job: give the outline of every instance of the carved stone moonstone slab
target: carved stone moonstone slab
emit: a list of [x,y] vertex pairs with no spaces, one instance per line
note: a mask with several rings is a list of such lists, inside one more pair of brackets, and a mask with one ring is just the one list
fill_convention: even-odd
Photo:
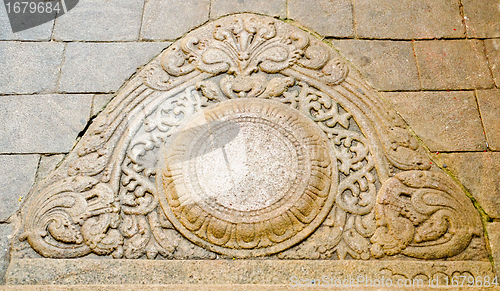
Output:
[[[18,268],[34,266],[29,258],[79,258],[90,254],[125,259],[163,259],[165,266],[183,265],[188,260],[262,257],[263,265],[274,265],[265,261],[301,260],[303,265],[314,266],[313,260],[351,260],[353,271],[386,259],[395,267],[398,261],[412,261],[408,268],[380,268],[373,269],[374,276],[432,277],[439,273],[447,276],[467,272],[474,276],[491,274],[479,213],[458,184],[433,164],[422,147],[408,131],[403,120],[383,102],[377,92],[329,46],[301,29],[272,18],[249,14],[229,16],[210,23],[188,34],[165,50],[128,81],[93,123],[74,149],[49,177],[35,186],[21,209],[11,257]],[[12,274],[11,282],[26,282]],[[79,264],[66,260],[66,264],[79,268]],[[331,263],[327,266],[341,266],[343,262]],[[371,260],[364,265],[355,260]]]
[[252,256],[269,254],[281,251],[301,241],[315,230],[331,210],[336,192],[336,177],[332,175],[332,166],[336,162],[330,158],[326,135],[305,115],[277,101],[250,99],[236,99],[222,102],[197,114],[176,137],[168,149],[163,174],[159,179],[160,201],[168,218],[181,233],[193,242],[220,253],[236,256]]

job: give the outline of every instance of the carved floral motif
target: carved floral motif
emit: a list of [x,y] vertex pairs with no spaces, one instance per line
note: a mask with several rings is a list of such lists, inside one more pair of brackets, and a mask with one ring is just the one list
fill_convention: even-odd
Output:
[[[228,221],[217,223],[191,215],[197,209],[179,208],[174,216],[178,219],[186,219],[181,232],[171,213],[165,213],[162,191],[175,198],[175,191],[168,186],[175,180],[173,172],[160,170],[165,150],[190,120],[210,108],[217,108],[231,100],[277,102],[303,117],[311,120],[324,139],[321,151],[317,151],[316,164],[332,162],[323,168],[324,177],[329,177],[328,183],[320,179],[311,184],[322,194],[308,196],[313,209],[319,210],[330,199],[329,211],[314,224],[306,235],[284,247],[253,255],[267,255],[278,252],[277,258],[337,258],[370,259],[397,256],[430,260],[458,256],[466,252],[474,240],[482,239],[481,221],[471,202],[456,183],[433,166],[415,138],[408,132],[402,119],[382,102],[375,91],[367,86],[331,48],[303,31],[274,19],[245,14],[224,18],[191,33],[164,51],[125,86],[95,121],[63,163],[50,177],[36,186],[20,212],[22,223],[18,236],[42,256],[56,258],[80,257],[92,253],[120,258],[154,258],[160,255],[166,258],[193,259],[217,258],[215,253],[232,254],[229,250],[265,248],[279,243],[279,239],[273,242],[271,230],[274,226],[279,235],[301,232],[310,222],[288,225],[277,218],[261,228],[260,232],[251,231],[236,223],[228,228]],[[186,231],[197,232],[197,227],[188,228],[189,223],[213,229],[198,237],[218,247],[213,247],[189,237]],[[254,239],[256,233],[266,234],[270,243],[263,245],[262,241]],[[159,174],[166,187],[158,191]],[[320,169],[312,169],[313,174],[321,173]],[[335,168],[336,172],[326,173]]]

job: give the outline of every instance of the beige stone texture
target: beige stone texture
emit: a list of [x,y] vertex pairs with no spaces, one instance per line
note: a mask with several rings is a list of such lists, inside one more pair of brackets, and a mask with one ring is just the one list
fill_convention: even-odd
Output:
[[487,223],[486,228],[487,229],[489,245],[492,253],[492,257],[494,262],[494,270],[497,275],[500,274],[500,222],[490,222],[492,223]]
[[94,116],[101,112],[114,96],[113,94],[97,94],[93,96],[91,116]]
[[477,94],[477,98],[481,116],[485,131],[487,141],[488,141],[489,148],[496,151],[500,151],[500,89],[493,89],[491,90],[478,90],[476,94]]
[[[339,37],[354,37],[354,22],[352,10],[352,0],[310,0],[306,1],[298,0],[288,0],[288,18],[292,19],[309,29],[311,29],[324,36]],[[307,5],[307,9],[303,8]]]
[[402,92],[384,93],[388,100],[402,117],[422,140],[427,147],[432,151],[477,151],[486,150],[486,143],[476,102],[473,91],[451,91],[449,92]]
[[487,38],[500,37],[500,0],[462,0],[461,2],[463,6],[465,23],[466,23],[467,35],[468,37],[477,38]]
[[313,286],[301,287],[293,287],[288,284],[278,285],[254,284],[250,285],[246,284],[191,284],[147,285],[142,284],[130,285],[104,285],[44,285],[6,286],[0,287],[0,290],[4,290],[9,291],[13,290],[20,291],[92,291],[113,291],[118,290],[129,291],[142,290],[161,291],[167,290],[172,291],[218,291],[222,290],[233,291],[260,291],[264,290],[275,291],[307,291],[312,290],[335,291],[348,291],[352,290],[363,291],[379,291],[383,290],[402,291],[420,291],[443,290],[466,291],[489,290],[499,290],[499,288],[493,287],[481,287],[480,289],[476,287],[431,287],[427,286],[423,287],[393,287],[389,288],[373,287],[329,287],[313,288]]
[[[65,158],[58,174],[70,181],[51,195],[43,194],[32,204],[54,203],[61,209],[70,208],[72,223],[60,219],[59,212],[31,216],[32,224],[41,223],[30,238],[40,238],[37,245],[16,239],[10,263],[8,240],[15,224],[0,223],[0,285],[8,264],[7,284],[22,284],[0,286],[0,290],[247,290],[313,290],[317,288],[291,286],[291,278],[345,278],[361,275],[401,279],[401,274],[434,278],[446,273],[449,277],[466,272],[482,277],[500,275],[500,154],[500,149],[500,95],[493,85],[500,86],[500,39],[481,39],[500,37],[500,0],[200,0],[175,1],[171,0],[81,0],[76,9],[54,21],[17,34],[10,33],[6,16],[0,8],[0,96],[0,116],[0,222],[15,213],[34,182],[41,182]],[[168,206],[165,202],[146,216],[142,212],[155,201],[150,192],[141,193],[154,178],[140,173],[123,163],[123,170],[135,175],[130,184],[124,176],[112,176],[113,191],[107,188],[107,172],[98,172],[108,155],[129,157],[125,148],[110,152],[98,142],[109,133],[115,134],[109,143],[112,149],[126,134],[134,134],[126,124],[146,120],[128,115],[135,106],[115,108],[112,118],[125,116],[123,123],[106,124],[103,136],[97,125],[112,115],[99,114],[118,89],[137,83],[154,92],[152,98],[167,96],[193,64],[214,70],[221,64],[217,54],[207,55],[203,62],[200,54],[173,54],[154,63],[146,64],[173,40],[211,19],[238,12],[253,12],[292,20],[324,37],[332,37],[333,46],[354,66],[350,67],[341,59],[332,59],[325,67],[315,65],[314,58],[326,53],[311,46],[299,59],[300,65],[293,67],[321,86],[363,102],[359,109],[373,117],[384,118],[376,91],[365,85],[365,79],[379,91],[399,91],[382,93],[431,151],[435,152],[433,162],[453,173],[493,222],[486,225],[495,268],[487,260],[479,213],[455,184],[453,194],[469,206],[457,210],[447,222],[469,230],[459,239],[467,243],[467,250],[451,258],[454,246],[438,245],[451,234],[439,238],[437,249],[447,258],[434,261],[407,256],[413,247],[430,243],[410,236],[413,245],[394,256],[386,254],[382,260],[360,260],[374,254],[367,246],[375,241],[388,249],[399,242],[398,237],[383,237],[383,228],[393,222],[376,217],[377,225],[365,221],[338,208],[339,203],[349,203],[370,194],[362,190],[359,195],[347,196],[345,201],[335,197],[335,209],[304,243],[263,259],[239,259],[197,246],[180,234],[160,212]],[[201,179],[205,186],[218,174],[245,181],[248,199],[243,203],[236,191],[226,191],[233,196],[211,196],[230,208],[254,210],[282,197],[278,190],[286,177],[279,176],[287,162],[284,138],[270,130],[258,133],[245,132],[222,151],[223,144],[210,151],[213,143],[199,143],[205,148]],[[303,105],[307,98],[316,98],[315,108],[329,107],[317,85],[306,87],[298,81],[272,73],[265,75],[277,82],[262,79],[262,70],[245,81],[240,58],[225,79],[213,77],[214,85],[202,84],[201,97],[211,102],[223,96],[248,97],[258,91],[259,97],[270,98],[285,96],[289,102]],[[376,132],[370,138],[388,141],[380,146],[374,141],[374,150],[391,145],[397,161],[413,169],[421,164],[412,151],[421,144],[400,132],[385,134],[384,129],[397,130],[395,118],[386,122],[373,122]],[[407,198],[405,190],[421,192],[429,187],[402,187],[399,181],[419,184],[421,176],[399,174],[391,178],[393,166],[387,171],[391,184],[378,193],[388,204],[377,204],[384,212],[393,213],[391,198]],[[90,247],[84,259],[40,259],[41,243],[50,241],[66,246],[65,255]],[[340,108],[337,130],[346,122],[352,137],[371,126],[354,114],[350,121],[344,120],[348,106]],[[435,215],[418,228],[419,235],[440,236],[446,222]],[[339,168],[364,152],[362,144],[354,140],[352,150],[339,152]],[[292,52],[276,50],[266,56],[271,58],[257,64],[271,72],[283,55],[293,56]],[[333,287],[320,290],[434,290],[427,285],[411,288]],[[449,175],[427,176],[440,196],[450,194],[438,187],[451,181]],[[248,164],[233,158],[248,145],[258,149]],[[91,116],[97,116],[74,150],[73,145]],[[49,229],[39,221],[47,219],[69,228]],[[72,183],[81,178],[98,186],[82,189]],[[239,171],[234,174],[223,165],[232,167],[254,166],[251,172]],[[75,194],[90,200],[73,207],[69,205]],[[271,195],[261,198],[255,189],[265,184]],[[84,234],[82,241],[70,236],[73,225]],[[233,238],[256,239],[236,229]],[[183,92],[167,100],[187,101]],[[358,234],[371,231],[377,229],[378,238]],[[445,290],[491,290],[487,288],[449,288]],[[377,166],[395,161],[376,157]],[[112,213],[111,205],[121,205],[120,213]],[[106,225],[100,229],[94,225],[97,217]],[[223,135],[223,129],[210,131],[211,136]],[[380,186],[379,176],[367,184]],[[126,214],[124,209],[139,211],[140,215]],[[145,66],[149,74],[133,73]],[[220,228],[209,233],[218,240]],[[399,218],[412,225],[401,211]],[[213,34],[207,32],[196,36],[204,38]],[[140,126],[138,133],[151,133]],[[174,117],[177,122],[187,111]],[[406,201],[404,207],[412,206],[413,201]],[[294,175],[313,171],[289,172]],[[110,259],[115,257],[140,259]]]
[[410,0],[394,0],[390,1],[382,0],[355,0],[354,13],[356,21],[356,28],[357,36],[363,38],[398,39],[458,38],[464,36],[464,28],[460,14],[459,7],[459,1],[455,0],[422,0],[418,1]]
[[216,19],[221,17],[225,15],[237,13],[250,12],[269,15],[268,16],[285,18],[286,14],[287,0],[275,0],[271,1],[267,0],[211,0],[211,6],[210,15],[211,19]]
[[0,223],[0,290],[2,290],[2,285],[6,283],[4,279],[10,260],[10,237],[13,229],[12,224],[6,223]]
[[423,89],[440,90],[472,89],[477,88],[491,88],[493,85],[493,80],[487,62],[482,41],[476,40],[452,40],[448,41],[440,40],[434,41],[423,41],[415,42],[415,50]]
[[411,90],[420,90],[420,84],[418,76],[418,72],[411,42],[376,41],[360,40],[339,40],[333,42],[333,46],[357,68],[368,80],[376,89],[384,91]]
[[151,0],[145,2],[144,14],[142,23],[141,36],[143,39],[154,40],[173,40],[181,36],[190,30],[208,21],[209,16],[210,0],[186,0],[182,1],[170,0]]
[[[303,284],[297,279],[315,279],[324,280],[335,286],[335,280],[349,280],[344,284],[348,287],[365,287],[361,280],[383,278],[393,280],[393,287],[397,287],[397,280],[401,278],[401,273],[406,273],[413,278],[418,275],[424,284],[419,284],[419,288],[429,286],[429,278],[434,279],[454,274],[457,270],[466,269],[472,274],[478,274],[493,277],[492,268],[490,262],[460,261],[423,262],[407,261],[403,263],[399,261],[394,261],[314,260],[164,260],[118,260],[102,259],[98,260],[80,259],[67,259],[63,260],[49,259],[12,259],[6,277],[6,285],[47,285],[124,284],[186,284],[187,286],[208,284],[213,285],[276,285],[296,288]],[[360,283],[356,285],[358,276],[360,276]],[[438,282],[443,285],[444,280]]]
[[36,175],[36,182],[40,181],[47,177],[57,166],[62,160],[63,159],[65,155],[63,154],[58,154],[54,155],[43,155],[41,156]]
[[476,153],[442,153],[435,155],[435,159],[440,166],[446,167],[462,184],[477,201],[481,207],[491,218],[496,219],[500,218],[500,153],[484,152]]
[[484,41],[485,48],[489,66],[493,74],[495,81],[497,87],[500,87],[500,39],[489,39]]

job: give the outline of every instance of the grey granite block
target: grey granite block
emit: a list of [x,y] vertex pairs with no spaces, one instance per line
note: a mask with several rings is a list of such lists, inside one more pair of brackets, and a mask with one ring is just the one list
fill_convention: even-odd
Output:
[[209,17],[210,0],[187,0],[183,1],[167,0],[151,0],[146,2],[142,27],[142,38],[156,40],[172,40],[182,36],[183,34],[207,21]]
[[89,118],[91,105],[92,95],[31,95],[9,96],[0,96],[0,140],[0,153],[66,153],[71,149],[79,132],[84,129]]
[[53,93],[56,87],[59,71],[63,56],[64,44],[53,42],[40,43],[32,42],[9,42],[0,42],[0,79],[0,94],[19,94],[42,93]]
[[64,92],[114,92],[139,68],[161,52],[169,44],[164,42],[146,42],[142,43],[69,43],[66,51],[65,60],[62,70],[62,75],[60,85],[60,90]]
[[[0,155],[0,198],[2,202],[0,204],[0,222],[6,221],[10,216],[16,212],[24,198],[31,188],[35,180],[35,176],[39,160],[39,155]],[[2,244],[1,240],[2,238],[0,235],[0,244]],[[2,229],[0,229],[1,234]]]
[[144,0],[109,0],[105,1],[95,0],[80,0],[76,7],[66,14],[56,19],[56,23],[54,29],[54,39],[66,41],[129,41],[138,40],[142,17],[142,12],[144,4]]

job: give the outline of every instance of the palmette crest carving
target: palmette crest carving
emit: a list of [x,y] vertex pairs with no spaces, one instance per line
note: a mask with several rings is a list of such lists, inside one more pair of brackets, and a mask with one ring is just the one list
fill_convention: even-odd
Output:
[[[74,149],[51,175],[35,187],[20,212],[22,222],[18,236],[40,255],[53,258],[81,257],[91,253],[121,258],[214,259],[218,256],[322,259],[380,259],[391,256],[430,260],[451,258],[483,260],[484,254],[481,220],[470,200],[456,183],[432,164],[415,138],[409,134],[402,119],[381,101],[377,94],[327,45],[298,28],[268,17],[244,14],[223,18],[194,31],[168,48],[130,80],[96,119]],[[18,243],[17,252],[22,253],[23,243]]]

